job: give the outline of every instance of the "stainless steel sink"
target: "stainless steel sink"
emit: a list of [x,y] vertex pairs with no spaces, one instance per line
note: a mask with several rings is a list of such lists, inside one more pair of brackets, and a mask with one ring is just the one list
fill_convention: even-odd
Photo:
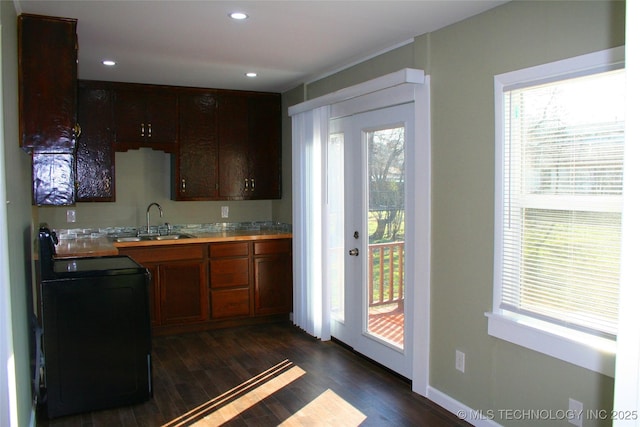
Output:
[[137,236],[119,237],[114,240],[117,242],[130,242],[149,241],[156,240],[160,241],[165,240],[173,240],[193,238],[194,236],[187,234],[171,234],[167,235],[149,234],[141,234]]
[[142,240],[142,238],[138,237],[118,237],[120,238],[115,238],[115,241],[118,242],[137,242]]
[[151,238],[151,240],[175,240],[182,239],[193,238],[194,236],[186,234],[171,234],[169,235],[159,235]]

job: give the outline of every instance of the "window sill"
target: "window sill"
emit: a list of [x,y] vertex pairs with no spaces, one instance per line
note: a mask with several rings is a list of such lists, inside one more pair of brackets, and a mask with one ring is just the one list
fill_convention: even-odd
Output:
[[594,336],[538,320],[512,314],[494,313],[489,312],[485,314],[488,318],[488,334],[493,336],[524,347],[590,370],[597,372],[610,377],[614,377],[616,342],[611,340]]

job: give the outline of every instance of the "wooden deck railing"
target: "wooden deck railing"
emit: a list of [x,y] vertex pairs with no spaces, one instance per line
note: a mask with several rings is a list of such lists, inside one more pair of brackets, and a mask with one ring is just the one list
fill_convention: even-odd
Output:
[[402,302],[404,299],[404,242],[392,242],[390,243],[381,243],[369,245],[368,270],[369,281],[368,285],[369,289],[369,306],[374,306],[397,302]]

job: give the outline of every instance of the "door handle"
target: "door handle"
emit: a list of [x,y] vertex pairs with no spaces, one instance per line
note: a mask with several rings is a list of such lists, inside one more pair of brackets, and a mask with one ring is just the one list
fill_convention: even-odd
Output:
[[356,248],[349,250],[349,255],[352,256],[358,256],[359,254],[359,250]]

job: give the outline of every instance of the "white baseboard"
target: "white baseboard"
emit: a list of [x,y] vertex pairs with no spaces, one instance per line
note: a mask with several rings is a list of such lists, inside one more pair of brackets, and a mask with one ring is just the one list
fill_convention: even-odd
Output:
[[492,420],[490,416],[484,414],[480,411],[471,408],[454,399],[446,394],[430,386],[429,385],[427,392],[427,398],[439,405],[459,418],[471,424],[476,427],[501,427],[501,425]]

